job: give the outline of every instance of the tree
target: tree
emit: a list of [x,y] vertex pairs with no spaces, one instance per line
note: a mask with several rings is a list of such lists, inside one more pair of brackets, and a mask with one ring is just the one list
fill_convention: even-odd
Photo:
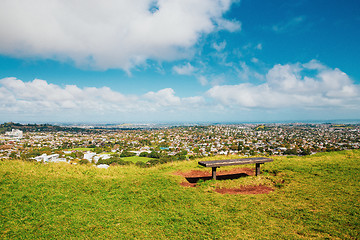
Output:
[[157,152],[153,151],[147,156],[150,158],[160,158],[161,156],[161,154]]
[[141,152],[139,155],[139,157],[148,157],[149,153],[147,152]]
[[132,152],[127,151],[123,151],[120,155],[120,157],[129,157],[137,155],[136,154]]

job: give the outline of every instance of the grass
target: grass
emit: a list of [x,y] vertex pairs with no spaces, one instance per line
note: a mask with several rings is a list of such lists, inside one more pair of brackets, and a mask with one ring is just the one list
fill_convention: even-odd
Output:
[[81,147],[77,148],[67,149],[67,151],[83,151],[81,152],[86,151],[90,151],[94,150],[94,148],[90,148]]
[[[197,161],[175,162],[144,169],[133,166],[118,166],[102,169],[89,166],[62,164],[45,164],[17,161],[0,161],[0,239],[169,239],[359,239],[360,220],[360,150],[319,154],[305,157],[275,157],[273,162],[262,165],[262,174],[259,178],[249,177],[234,180],[202,182],[197,188],[186,188],[179,185],[185,178],[172,174],[176,171],[210,170],[197,165]],[[269,194],[251,195],[222,195],[212,191],[216,187],[232,187],[239,185],[264,184],[274,185],[275,191]]]
[[145,163],[149,161],[150,160],[152,160],[152,158],[142,157],[137,156],[134,156],[130,157],[123,157],[122,159],[126,161],[129,161],[135,163],[141,161],[139,162],[143,162]]

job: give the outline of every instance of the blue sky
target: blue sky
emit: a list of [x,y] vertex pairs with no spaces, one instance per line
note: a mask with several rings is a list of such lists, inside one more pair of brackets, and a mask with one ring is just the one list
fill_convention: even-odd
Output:
[[360,119],[360,69],[359,65],[360,47],[360,2],[355,0],[338,1],[324,0],[281,1],[253,0],[232,1],[228,0],[142,0],[76,1],[46,0],[28,1],[0,1],[0,121],[31,122],[94,122],[111,123],[134,122],[249,122]]

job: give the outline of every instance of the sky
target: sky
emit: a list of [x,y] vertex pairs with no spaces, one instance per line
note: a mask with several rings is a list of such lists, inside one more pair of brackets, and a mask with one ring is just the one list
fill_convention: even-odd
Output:
[[0,5],[0,122],[72,123],[179,122],[270,122],[360,119],[360,0],[299,0],[295,1],[281,0],[108,0],[32,0],[1,0]]

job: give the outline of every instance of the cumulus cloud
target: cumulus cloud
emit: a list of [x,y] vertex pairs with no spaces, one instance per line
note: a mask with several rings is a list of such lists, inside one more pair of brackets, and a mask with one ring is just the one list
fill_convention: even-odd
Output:
[[14,1],[6,0],[0,2],[0,54],[18,57],[34,57],[59,60],[72,60],[78,65],[100,69],[119,68],[128,71],[135,66],[145,63],[147,59],[162,61],[180,59],[191,56],[192,49],[202,35],[220,30],[235,31],[240,29],[241,24],[234,20],[224,19],[223,14],[230,9],[233,0],[203,0],[199,1],[179,0],[124,0],[120,1],[114,0],[103,1],[85,0],[74,1],[52,0],[40,0],[30,1],[22,0]]
[[175,91],[171,88],[167,88],[154,92],[148,92],[143,96],[146,101],[142,103],[147,106],[146,109],[153,111],[159,111],[165,110],[174,112],[179,111],[185,111],[195,109],[204,105],[205,101],[201,96],[188,97],[186,98],[181,98],[175,95]]
[[155,106],[157,105],[160,106],[174,106],[179,105],[181,101],[179,97],[175,96],[175,92],[174,90],[170,88],[166,88],[166,89],[159,90],[158,92],[149,92],[143,96],[154,104],[151,105]]
[[112,91],[111,89],[107,87],[99,88],[89,87],[81,89],[74,85],[66,85],[64,88],[57,85],[48,83],[44,80],[36,79],[27,83],[15,78],[5,78],[0,80],[0,91],[2,95],[0,102],[1,111],[8,112],[21,112],[42,113],[47,111],[54,112],[68,109],[77,110],[81,110],[104,111],[108,110],[123,111],[130,110],[137,98],[130,96],[125,96],[120,93]]
[[[86,121],[88,116],[89,122],[95,116],[101,115],[106,116],[111,114],[114,121],[120,116],[128,116],[128,120],[135,115],[138,120],[151,115],[155,120],[159,120],[159,116],[166,119],[183,120],[196,115],[206,116],[220,111],[224,113],[234,114],[240,109],[246,109],[248,112],[269,109],[269,112],[288,109],[295,109],[299,112],[315,109],[314,113],[321,109],[326,114],[326,109],[330,109],[345,112],[350,116],[358,115],[360,98],[360,86],[356,84],[343,72],[336,68],[330,68],[315,60],[304,64],[299,63],[282,65],[278,64],[274,66],[264,75],[259,84],[253,83],[258,81],[254,81],[233,85],[222,85],[225,76],[220,75],[208,80],[202,76],[198,76],[199,81],[206,85],[213,85],[208,91],[197,96],[184,97],[178,96],[173,88],[166,88],[155,91],[151,91],[141,95],[126,95],[106,87],[85,87],[81,88],[75,85],[69,85],[61,86],[49,83],[44,80],[36,79],[27,82],[16,78],[6,78],[0,79],[0,110],[3,114],[2,117],[10,116],[15,117],[23,116],[27,120],[32,116],[39,121],[44,116],[48,116],[48,119],[54,119],[54,116],[63,116],[63,120],[73,121],[75,114],[80,121]],[[102,117],[102,121],[110,118]]]
[[67,85],[63,87],[54,84],[50,84],[44,80],[37,79],[27,82],[14,78],[5,78],[0,80],[0,111],[10,114],[41,114],[67,113],[71,119],[71,113],[85,112],[90,115],[113,113],[143,113],[161,111],[166,111],[170,109],[174,111],[188,109],[199,106],[204,102],[203,98],[198,96],[186,98],[181,98],[175,95],[175,91],[170,88],[162,89],[156,92],[149,92],[143,95],[135,96],[124,95],[107,87],[98,88],[90,87],[80,88],[74,85]]
[[189,63],[186,64],[181,66],[174,66],[173,69],[177,74],[182,75],[192,75],[197,69],[194,67]]
[[[235,85],[228,85],[216,86],[212,88],[207,92],[207,96],[211,98],[216,102],[225,106],[231,107],[235,106],[239,107],[254,108],[279,108],[288,107],[309,108],[320,107],[357,108],[360,101],[360,87],[356,84],[343,72],[337,68],[332,69],[315,60],[305,64],[296,64],[276,65],[268,71],[265,77],[265,83],[258,85],[246,83]],[[311,70],[316,72],[312,74],[307,73]]]

